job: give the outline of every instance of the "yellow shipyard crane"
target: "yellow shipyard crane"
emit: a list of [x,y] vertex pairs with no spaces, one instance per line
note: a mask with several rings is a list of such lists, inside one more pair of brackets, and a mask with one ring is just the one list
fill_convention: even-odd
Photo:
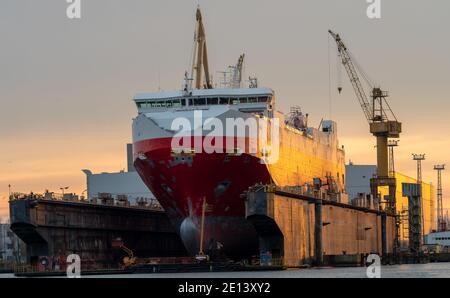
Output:
[[[402,126],[391,109],[387,100],[388,94],[379,87],[375,87],[368,77],[352,57],[346,46],[339,35],[330,30],[329,33],[336,42],[340,60],[345,68],[357,98],[370,127],[370,132],[376,137],[377,151],[377,177],[371,180],[371,184],[372,194],[376,197],[378,193],[378,186],[389,186],[389,196],[387,210],[395,213],[395,178],[389,176],[388,143],[388,138],[399,138],[401,132]],[[371,99],[368,98],[357,73],[361,74],[371,89]],[[339,93],[343,88],[339,87]]]

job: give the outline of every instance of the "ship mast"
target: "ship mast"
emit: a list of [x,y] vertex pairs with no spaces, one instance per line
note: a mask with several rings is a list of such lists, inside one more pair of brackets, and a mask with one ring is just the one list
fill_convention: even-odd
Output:
[[241,88],[242,78],[243,67],[245,54],[242,54],[239,58],[237,64],[234,66],[232,66],[230,67],[232,71],[232,82],[231,87],[234,88]]
[[[196,29],[194,38],[194,42],[193,61],[191,72],[191,78],[195,78],[195,88],[200,90],[203,86],[206,89],[212,89],[212,83],[210,79],[208,60],[206,40],[206,36],[201,13],[200,8],[197,8],[196,17]],[[204,70],[205,76],[205,83],[202,87],[202,69]],[[195,71],[195,77],[193,76]]]

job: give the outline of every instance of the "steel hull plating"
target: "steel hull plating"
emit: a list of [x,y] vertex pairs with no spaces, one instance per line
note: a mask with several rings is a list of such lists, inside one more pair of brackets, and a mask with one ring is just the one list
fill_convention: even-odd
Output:
[[185,155],[178,154],[174,155],[171,151],[171,138],[162,138],[141,141],[134,144],[134,152],[143,152],[145,157],[135,159],[135,167],[146,184],[159,200],[177,229],[188,252],[193,255],[199,252],[203,202],[205,198],[207,205],[205,212],[204,235],[203,247],[205,251],[218,248],[229,257],[247,257],[257,253],[258,245],[258,239],[255,229],[245,218],[245,205],[243,199],[239,196],[250,186],[260,183],[266,184],[270,182],[270,176],[266,165],[262,164],[258,158],[249,154],[233,155],[222,153],[200,153]]

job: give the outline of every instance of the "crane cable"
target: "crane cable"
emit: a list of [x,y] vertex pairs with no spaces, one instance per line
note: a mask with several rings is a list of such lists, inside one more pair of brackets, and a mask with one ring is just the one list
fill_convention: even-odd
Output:
[[353,63],[356,67],[356,68],[359,73],[363,78],[366,83],[370,88],[371,89],[373,89],[374,85],[373,81],[370,77],[364,70],[360,64],[359,64],[357,59],[355,59],[355,56],[347,49],[348,54],[350,57]]
[[342,58],[340,53],[338,52],[336,57],[337,61],[336,59],[337,70],[336,68],[337,76],[337,87],[339,95],[341,93],[343,88],[342,85]]
[[330,52],[330,37],[328,33],[327,32],[328,44],[328,78],[329,104],[329,118],[331,121],[332,117],[332,100],[331,81],[331,71]]

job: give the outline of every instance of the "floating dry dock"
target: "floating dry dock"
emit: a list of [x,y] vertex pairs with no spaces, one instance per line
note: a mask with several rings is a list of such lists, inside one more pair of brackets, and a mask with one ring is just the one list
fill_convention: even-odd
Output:
[[[393,252],[395,232],[395,217],[384,212],[373,209],[354,206],[331,200],[326,200],[260,186],[251,189],[245,194],[246,218],[254,227],[259,237],[259,253],[256,264],[268,268],[300,267],[307,265],[361,265],[364,261],[364,256],[371,253],[379,254],[386,260],[392,256]],[[179,256],[186,256],[186,251],[179,237],[163,211],[144,208],[55,200],[30,198],[10,201],[11,228],[27,245],[28,263],[41,266],[41,259],[46,257],[48,266],[72,253],[80,254],[83,270],[93,270],[117,267],[123,256],[111,246],[112,240],[121,237],[127,245],[139,258]]]
[[186,252],[180,239],[170,223],[164,211],[138,207],[126,207],[113,205],[97,204],[80,201],[70,201],[38,199],[31,197],[22,199],[10,200],[11,229],[27,244],[27,259],[30,265],[42,265],[42,259],[45,258],[50,271],[53,263],[58,262],[62,265],[67,256],[72,253],[79,254],[82,261],[82,269],[98,269],[118,267],[125,252],[112,247],[112,239],[121,238],[128,248],[132,250],[137,257],[162,257],[185,256]]
[[361,264],[365,255],[373,253],[378,254],[386,260],[391,257],[394,251],[395,229],[395,217],[384,212],[368,208],[358,207],[329,200],[325,200],[278,190],[272,190],[267,187],[258,187],[248,192],[246,196],[246,217],[255,227],[259,236],[260,255],[269,254],[272,259],[278,260],[286,267],[295,267],[307,264],[314,265],[354,265]]

